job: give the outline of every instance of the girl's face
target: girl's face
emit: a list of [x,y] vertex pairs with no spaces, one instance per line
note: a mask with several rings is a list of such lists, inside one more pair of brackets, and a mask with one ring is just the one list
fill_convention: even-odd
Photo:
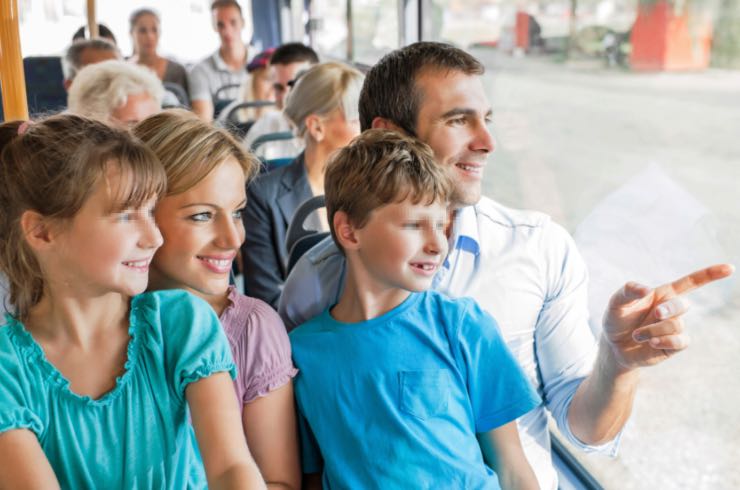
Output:
[[159,37],[159,21],[155,16],[147,14],[142,14],[137,20],[132,31],[132,36],[136,52],[140,54],[149,55],[156,53]]
[[86,296],[95,297],[112,292],[132,296],[145,291],[148,282],[149,266],[156,250],[162,243],[162,237],[154,222],[153,213],[156,197],[151,198],[140,206],[135,208],[111,211],[114,195],[121,181],[119,169],[111,166],[80,210],[69,223],[60,224],[51,261],[49,283],[63,287],[65,291],[77,291]]
[[360,134],[360,126],[359,119],[349,120],[345,117],[344,110],[340,107],[323,117],[324,137],[323,143],[327,145],[327,148],[331,151],[342,148],[348,145],[352,139]]
[[152,288],[180,288],[188,290],[204,299],[216,307],[222,303],[229,284],[229,273],[245,234],[241,218],[242,211],[246,203],[245,178],[244,173],[236,158],[230,157],[215,168],[193,188],[180,194],[165,197],[157,205],[155,217],[164,238],[164,243],[155,256],[152,266]]

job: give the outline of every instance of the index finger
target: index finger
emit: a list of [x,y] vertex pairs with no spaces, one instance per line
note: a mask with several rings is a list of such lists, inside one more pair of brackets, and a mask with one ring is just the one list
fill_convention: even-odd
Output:
[[691,273],[660,288],[668,287],[672,289],[675,294],[681,294],[693,290],[720,279],[730,276],[735,270],[734,266],[729,264],[717,264]]

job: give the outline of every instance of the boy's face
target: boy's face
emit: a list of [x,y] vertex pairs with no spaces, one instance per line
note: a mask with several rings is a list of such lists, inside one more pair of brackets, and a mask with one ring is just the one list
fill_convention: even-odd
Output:
[[448,245],[445,230],[449,218],[447,203],[436,202],[426,206],[426,199],[422,199],[420,203],[414,204],[409,198],[401,202],[386,205],[373,211],[364,227],[354,230],[358,246],[349,257],[359,269],[359,273],[366,277],[361,283],[368,290],[378,292],[393,288],[411,291],[421,291],[429,288],[435,275],[447,254]]

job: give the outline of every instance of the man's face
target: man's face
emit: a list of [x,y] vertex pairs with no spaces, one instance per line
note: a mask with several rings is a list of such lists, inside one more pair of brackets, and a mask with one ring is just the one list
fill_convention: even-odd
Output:
[[222,47],[232,47],[237,44],[242,43],[241,32],[244,27],[244,21],[241,14],[237,8],[232,6],[228,6],[215,9],[212,13],[214,27],[220,38]]
[[277,108],[282,110],[284,107],[285,99],[289,90],[288,82],[292,81],[299,72],[310,67],[310,63],[307,61],[302,61],[288,64],[277,64],[271,66],[276,104]]
[[455,187],[451,201],[455,208],[476,204],[480,199],[483,172],[488,154],[494,150],[494,142],[488,128],[491,116],[491,109],[480,77],[476,75],[468,75],[459,71],[448,72],[437,70],[428,70],[420,73],[416,79],[416,87],[422,96],[417,117],[416,134],[420,140],[430,145],[439,163],[450,168]]

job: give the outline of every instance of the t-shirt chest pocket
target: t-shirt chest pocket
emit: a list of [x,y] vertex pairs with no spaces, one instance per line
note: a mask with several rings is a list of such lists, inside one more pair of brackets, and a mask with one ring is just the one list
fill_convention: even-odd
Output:
[[442,414],[447,410],[449,398],[450,380],[448,370],[436,369],[438,370],[399,371],[400,383],[400,410],[423,420]]

